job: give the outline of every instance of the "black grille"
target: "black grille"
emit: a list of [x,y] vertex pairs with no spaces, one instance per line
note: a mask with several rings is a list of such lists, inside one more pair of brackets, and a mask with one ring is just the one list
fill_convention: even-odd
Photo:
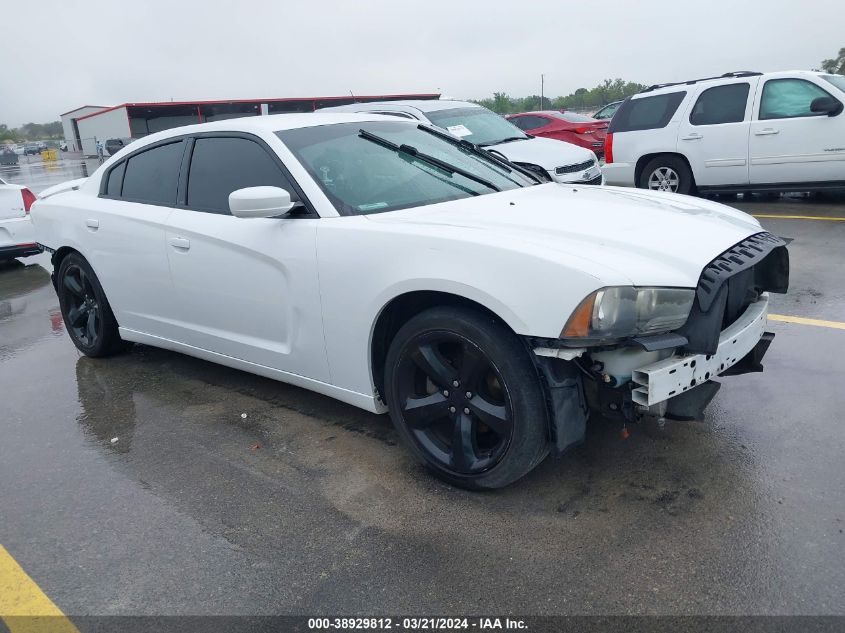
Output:
[[[703,310],[707,311],[725,280],[746,269],[750,268],[767,256],[773,249],[780,247],[785,247],[786,243],[780,238],[766,232],[761,232],[747,238],[723,253],[707,265],[702,272],[697,289],[698,300]],[[786,288],[780,291],[771,289],[776,292],[786,292]]]
[[789,259],[785,241],[766,232],[761,232],[745,239],[715,258],[702,271],[696,291],[696,298],[688,320],[678,333],[688,338],[687,352],[714,354],[717,348],[721,332],[740,317],[751,303],[755,302],[762,292],[786,293],[788,287]]
[[595,161],[591,159],[581,163],[570,165],[558,167],[554,170],[557,175],[560,175],[582,171],[594,166]]
[[602,181],[602,176],[600,173],[598,176],[590,180],[579,183],[577,184],[592,185],[600,185]]

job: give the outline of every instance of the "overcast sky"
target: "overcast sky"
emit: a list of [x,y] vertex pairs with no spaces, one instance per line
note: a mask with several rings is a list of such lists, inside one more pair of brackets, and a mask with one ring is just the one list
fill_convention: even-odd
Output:
[[437,91],[457,98],[482,98],[500,90],[518,96],[539,93],[540,73],[546,73],[546,96],[557,96],[616,77],[647,83],[687,79],[741,69],[776,70],[816,67],[845,45],[845,0],[638,0],[604,0],[599,2],[468,0],[319,0],[297,1],[243,0],[239,2],[216,0],[4,0],[1,14],[5,29],[0,42],[0,121],[10,125],[57,120],[59,114],[84,104],[109,105],[132,101],[193,100]]

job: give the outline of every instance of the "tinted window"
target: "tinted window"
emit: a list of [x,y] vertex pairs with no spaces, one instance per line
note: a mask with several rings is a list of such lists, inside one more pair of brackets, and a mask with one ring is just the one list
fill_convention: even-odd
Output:
[[690,114],[690,124],[695,125],[709,125],[740,122],[744,120],[750,85],[746,83],[739,83],[709,88],[701,93]]
[[546,126],[551,122],[547,119],[539,116],[533,116],[529,115],[529,116],[516,117],[509,120],[522,130],[531,130]]
[[114,197],[120,197],[126,163],[124,160],[119,165],[112,169],[109,173],[106,191],[106,195]]
[[230,214],[228,197],[231,192],[243,188],[257,186],[276,186],[286,189],[291,195],[291,200],[297,200],[297,196],[290,183],[270,155],[257,143],[243,138],[225,137],[196,139],[192,155],[188,179],[187,196],[187,205],[194,209],[225,214]]
[[687,92],[677,92],[626,100],[612,118],[608,131],[610,133],[643,130],[662,128],[667,125],[685,97]]
[[183,141],[156,147],[131,156],[128,160],[123,181],[122,198],[140,202],[167,205],[176,205],[177,187],[183,149]]
[[830,97],[831,95],[815,84],[801,79],[778,79],[765,82],[761,102],[759,118],[765,119],[791,118],[796,117],[819,116],[819,114],[811,111],[810,107],[813,100],[820,97]]

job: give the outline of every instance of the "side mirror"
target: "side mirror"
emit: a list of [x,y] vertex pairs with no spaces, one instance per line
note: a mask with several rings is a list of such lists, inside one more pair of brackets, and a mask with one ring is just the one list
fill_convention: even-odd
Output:
[[268,218],[283,215],[302,204],[298,202],[292,202],[289,192],[279,187],[271,186],[258,186],[235,190],[229,194],[229,207],[233,216],[240,218]]
[[811,112],[822,114],[826,114],[829,116],[835,116],[842,112],[843,108],[843,104],[833,97],[818,97],[812,101],[810,106]]

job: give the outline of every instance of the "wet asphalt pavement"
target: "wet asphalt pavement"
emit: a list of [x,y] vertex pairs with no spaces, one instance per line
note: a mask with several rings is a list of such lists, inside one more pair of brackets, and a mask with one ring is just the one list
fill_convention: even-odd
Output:
[[[454,489],[430,477],[400,445],[387,417],[372,415],[304,390],[151,347],[140,346],[104,361],[81,357],[64,331],[45,254],[0,268],[0,541],[50,598],[68,615],[109,614],[519,613],[528,614],[845,614],[842,598],[845,581],[845,424],[845,330],[770,322],[776,337],[761,373],[725,379],[703,422],[639,425],[623,440],[619,425],[592,419],[585,445],[561,459],[549,459],[526,478],[503,491],[481,494]],[[762,220],[768,230],[791,239],[792,281],[789,295],[775,297],[773,313],[845,322],[845,221]],[[754,213],[845,216],[845,203],[786,199],[735,205]]]

